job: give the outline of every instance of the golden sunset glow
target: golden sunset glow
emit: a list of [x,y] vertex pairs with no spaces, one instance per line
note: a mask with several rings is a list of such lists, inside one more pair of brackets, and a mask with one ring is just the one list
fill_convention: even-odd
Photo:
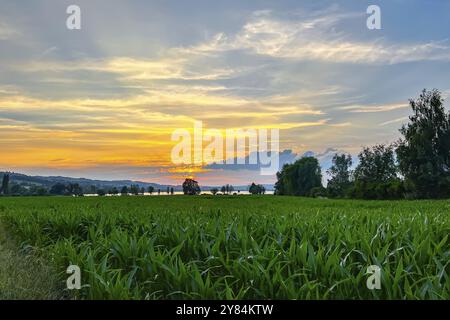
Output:
[[[180,177],[187,175],[206,181],[250,179],[273,183],[275,178],[256,176],[253,169],[210,167],[214,159],[206,155],[202,164],[192,167],[173,164],[170,153],[177,142],[170,139],[175,130],[183,129],[192,134],[194,122],[202,121],[204,132],[216,129],[225,137],[226,130],[279,129],[279,150],[292,160],[306,152],[321,154],[330,149],[354,154],[363,145],[396,140],[399,125],[407,119],[409,98],[423,85],[417,81],[425,76],[435,81],[429,85],[441,88],[445,96],[450,92],[448,77],[434,71],[445,69],[450,59],[450,48],[443,35],[427,42],[418,38],[398,39],[387,31],[366,33],[362,12],[332,6],[321,12],[300,4],[295,8],[260,8],[255,3],[252,10],[234,11],[233,16],[214,8],[189,8],[190,14],[207,13],[196,18],[196,23],[192,25],[189,16],[170,9],[149,18],[143,11],[125,4],[117,4],[117,12],[127,12],[126,17],[110,20],[97,4],[88,3],[81,30],[69,30],[58,20],[59,10],[49,5],[38,7],[35,15],[25,15],[18,4],[11,5],[0,21],[0,122],[1,168],[31,174],[47,174],[179,183]],[[144,3],[145,12],[160,12],[156,4]],[[396,84],[413,82],[407,92]],[[56,19],[42,19],[49,11]],[[362,30],[348,26],[362,23]],[[248,157],[247,150],[235,157]],[[395,73],[396,83],[390,81]]]

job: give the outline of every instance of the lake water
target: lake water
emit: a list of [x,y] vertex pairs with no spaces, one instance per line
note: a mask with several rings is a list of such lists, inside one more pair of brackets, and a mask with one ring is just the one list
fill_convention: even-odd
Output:
[[[152,194],[146,193],[148,192],[144,193],[144,196],[169,196],[173,194],[168,194],[164,191],[159,194],[156,192],[155,192]],[[251,194],[247,191],[243,191],[237,192],[238,191],[231,193],[232,196],[235,192],[238,195],[247,195]],[[183,195],[183,192],[181,191],[175,191],[173,195]],[[274,193],[274,191],[266,191],[265,195],[273,195]],[[203,191],[205,192],[201,192],[201,194],[212,195],[211,192],[207,191]],[[84,194],[84,196],[99,196],[96,194]],[[108,194],[105,196],[113,196]],[[120,196],[120,195],[121,194],[117,195]]]

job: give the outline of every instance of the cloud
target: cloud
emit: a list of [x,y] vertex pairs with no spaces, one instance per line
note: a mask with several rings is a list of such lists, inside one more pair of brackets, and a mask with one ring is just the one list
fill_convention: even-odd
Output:
[[391,120],[381,123],[380,122],[380,126],[385,126],[391,124],[402,122],[408,121],[409,117],[401,117],[396,119]]
[[355,105],[339,107],[336,109],[343,110],[347,110],[354,113],[369,113],[386,112],[401,109],[406,108],[410,105],[407,103],[395,103],[397,104],[375,105]]
[[240,71],[229,68],[217,68],[197,65],[192,63],[187,57],[168,57],[152,59],[140,59],[129,57],[111,57],[113,58],[95,59],[86,59],[70,61],[36,61],[20,66],[21,69],[27,72],[40,72],[44,71],[49,72],[77,72],[84,71],[109,73],[116,74],[119,80],[126,82],[156,80],[211,80],[226,79],[236,74]]
[[[250,164],[250,157],[256,157],[256,160],[260,158],[259,152],[255,152],[251,154],[253,155],[249,155],[242,158],[238,157],[233,158],[233,164],[224,164],[212,163],[203,167],[206,169],[219,170],[232,171],[247,170],[256,171],[260,171],[263,166],[259,163],[259,159],[257,164]],[[279,166],[278,171],[285,164],[294,162],[298,158],[298,154],[295,153],[291,150],[284,150],[278,153],[279,161]]]
[[273,17],[269,11],[258,14],[254,14],[238,33],[229,35],[222,33],[217,33],[210,41],[189,48],[185,52],[207,54],[214,54],[219,52],[235,50],[245,50],[251,53],[275,58],[299,60],[314,60],[335,63],[380,64],[394,64],[417,61],[436,60],[450,61],[450,47],[446,41],[432,41],[424,43],[390,43],[381,38],[371,41],[353,40],[348,32],[338,31],[341,23],[362,16],[358,13],[349,13],[327,12],[320,16],[301,22]]
[[19,34],[20,36],[20,32],[16,30],[9,25],[3,22],[0,22],[0,40],[8,40],[18,36]]
[[[208,41],[190,46],[166,48],[159,56],[152,59],[122,56],[116,57],[62,61],[54,61],[41,59],[58,50],[54,45],[40,54],[41,58],[36,61],[17,64],[16,68],[26,72],[62,73],[66,76],[83,71],[114,74],[116,79],[122,84],[130,86],[151,86],[156,81],[183,81],[187,87],[189,82],[227,80],[253,73],[263,67],[239,66],[239,61],[231,65],[225,62],[225,53],[233,51],[242,51],[252,55],[265,56],[277,59],[299,61],[317,61],[333,63],[374,64],[393,64],[416,61],[435,60],[450,61],[450,47],[446,41],[432,41],[424,43],[390,43],[382,38],[370,41],[354,40],[349,32],[341,24],[361,18],[361,13],[342,13],[333,8],[316,14],[312,13],[307,17],[297,17],[293,20],[291,16],[280,17],[268,10],[258,11],[251,15],[247,22],[235,33],[228,34],[224,32],[218,33]],[[16,32],[0,23],[0,39],[10,36]]]
[[46,49],[40,54],[39,58],[41,59],[59,50],[60,49],[56,46],[51,46],[53,47],[50,47]]

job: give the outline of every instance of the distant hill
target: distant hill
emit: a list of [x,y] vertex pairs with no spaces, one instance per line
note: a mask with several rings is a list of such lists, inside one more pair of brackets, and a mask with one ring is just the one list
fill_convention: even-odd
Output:
[[73,184],[77,183],[82,187],[86,187],[95,186],[98,188],[105,188],[105,189],[114,187],[119,188],[125,186],[129,187],[132,185],[138,185],[141,187],[145,187],[152,186],[156,189],[166,190],[167,187],[173,187],[177,191],[182,190],[181,186],[168,185],[164,185],[153,183],[149,183],[140,181],[124,180],[113,180],[113,181],[89,179],[85,178],[77,178],[58,176],[31,176],[19,173],[12,172],[0,172],[0,176],[6,173],[10,175],[10,182],[29,184],[40,185],[48,188],[52,186],[57,183],[69,184]]
[[[115,187],[119,189],[124,186],[130,187],[132,185],[138,185],[141,187],[147,188],[152,185],[156,190],[161,189],[161,191],[165,191],[167,187],[174,188],[174,191],[182,191],[181,185],[164,185],[160,184],[129,180],[114,180],[110,181],[106,180],[99,180],[83,178],[77,178],[58,176],[31,176],[19,173],[11,172],[0,172],[0,177],[7,173],[10,175],[10,182],[29,185],[37,185],[49,188],[57,183],[70,184],[78,184],[83,188],[88,188],[93,185],[97,188],[107,189]],[[243,185],[241,186],[234,186],[234,189],[242,191],[248,190],[248,185]],[[273,185],[269,184],[264,184],[266,190],[271,191],[273,190]],[[209,190],[216,186],[201,186],[202,190]]]

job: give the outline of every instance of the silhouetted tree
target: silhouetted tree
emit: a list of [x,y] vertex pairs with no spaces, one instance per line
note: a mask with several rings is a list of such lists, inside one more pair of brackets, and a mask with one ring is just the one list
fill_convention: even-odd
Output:
[[395,162],[393,147],[380,144],[381,145],[376,145],[371,148],[366,147],[358,154],[359,162],[354,172],[355,180],[373,182],[386,182],[397,177],[397,168]]
[[394,155],[393,146],[388,146],[381,144],[371,148],[365,147],[358,156],[359,160],[359,163],[355,170],[354,175],[355,182],[353,194],[354,197],[369,199],[380,199],[399,198],[403,197],[403,184],[397,176],[397,168]]
[[121,189],[121,195],[124,196],[128,195],[129,191],[127,186],[123,186]]
[[131,185],[130,188],[130,193],[133,195],[138,195],[139,193],[139,186],[137,185]]
[[9,181],[10,177],[9,174],[4,174],[2,180],[2,186],[1,184],[0,194],[2,194],[7,195],[9,192]]
[[66,194],[66,186],[64,184],[60,183],[55,183],[57,184],[53,185],[49,191],[50,194],[53,195],[62,195]]
[[118,189],[115,187],[114,187],[109,190],[109,194],[114,195],[118,195],[119,193]]
[[252,194],[257,194],[257,187],[255,183],[253,182],[249,188],[249,193]]
[[218,193],[219,189],[217,188],[213,188],[209,191],[214,195],[216,195]]
[[148,192],[150,195],[153,194],[153,193],[155,189],[153,186],[149,186],[148,188]]
[[68,195],[82,196],[83,194],[82,188],[78,185],[80,184],[74,183],[76,184],[68,184],[66,188],[67,190]]
[[192,179],[187,179],[182,183],[183,193],[186,195],[196,195],[200,194],[201,190],[198,184],[198,182]]
[[422,198],[429,198],[450,197],[450,111],[446,113],[443,103],[445,103],[438,90],[427,91],[423,90],[418,99],[414,100],[410,100],[410,105],[414,115],[409,117],[409,124],[403,125],[400,131],[403,137],[399,142],[396,150],[400,171],[405,176],[407,190],[415,197]]
[[322,187],[321,178],[322,180],[321,169],[318,160],[313,157],[304,157],[291,164],[285,164],[280,172],[277,173],[277,181],[275,185],[276,193],[278,195],[310,196],[312,188]]
[[352,165],[352,159],[351,155],[341,154],[334,154],[332,161],[332,166],[326,171],[331,177],[328,181],[327,190],[329,196],[334,197],[343,197],[351,185],[351,177],[352,173],[350,169]]
[[223,186],[222,185],[221,192],[225,194],[229,194],[233,192],[234,191],[234,187],[232,185],[228,184],[227,184]]
[[249,188],[249,193],[256,195],[259,194],[264,194],[265,192],[265,187],[263,185],[252,183],[250,187]]

